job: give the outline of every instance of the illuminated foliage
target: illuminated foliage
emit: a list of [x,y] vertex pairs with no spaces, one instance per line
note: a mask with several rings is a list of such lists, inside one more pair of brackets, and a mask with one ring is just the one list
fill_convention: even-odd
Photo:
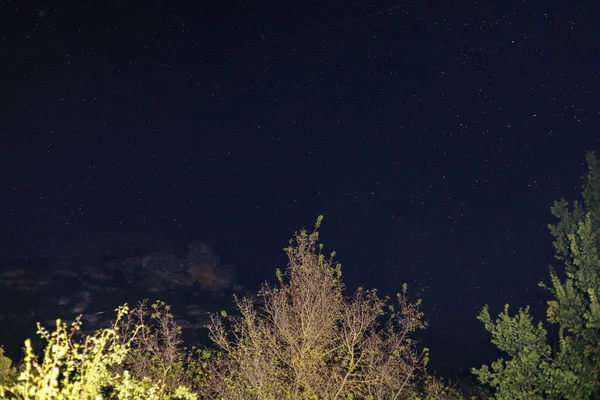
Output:
[[48,343],[41,357],[35,354],[29,340],[25,342],[25,356],[17,379],[3,379],[12,371],[10,363],[0,356],[0,398],[53,400],[98,399],[196,399],[201,398],[230,400],[305,399],[461,399],[455,390],[446,387],[442,381],[426,374],[429,350],[418,346],[412,337],[415,332],[426,327],[420,307],[422,301],[409,301],[406,283],[396,297],[396,304],[389,304],[389,298],[379,298],[376,290],[359,289],[347,298],[343,293],[341,265],[333,262],[334,253],[327,257],[322,253],[323,245],[318,243],[320,217],[312,234],[303,229],[294,236],[286,250],[289,260],[286,271],[276,271],[276,287],[264,284],[257,299],[235,298],[237,313],[228,314],[224,311],[212,315],[208,328],[214,347],[189,351],[182,347],[181,329],[176,323],[168,305],[159,301],[147,307],[145,301],[131,311],[126,305],[117,309],[117,318],[110,329],[103,329],[77,340],[81,323],[79,318],[69,326],[58,319],[55,332],[49,332],[38,324],[38,333]]
[[556,225],[548,225],[554,239],[557,260],[564,261],[565,278],[561,279],[553,269],[550,273],[551,286],[539,284],[552,294],[553,299],[547,302],[547,323],[558,325],[558,349],[551,349],[547,343],[546,330],[541,322],[535,327],[527,309],[521,310],[512,318],[508,313],[508,305],[495,321],[491,320],[487,305],[478,317],[492,335],[492,343],[509,356],[508,360],[500,359],[491,364],[491,369],[485,365],[473,371],[482,383],[487,384],[496,389],[495,399],[585,399],[600,397],[600,306],[598,300],[600,285],[599,233],[600,229],[600,169],[595,154],[591,152],[586,155],[589,171],[583,182],[583,204],[575,200],[571,208],[566,200],[557,201],[551,209],[553,215],[560,219]]
[[221,353],[208,367],[204,397],[230,399],[409,399],[426,398],[447,398],[447,389],[438,381],[425,375],[425,367],[428,357],[428,349],[418,349],[410,334],[425,327],[419,301],[413,302],[408,301],[406,284],[397,296],[397,308],[387,305],[388,298],[380,299],[376,291],[359,288],[351,297],[344,297],[341,276],[341,265],[333,262],[334,252],[328,258],[322,253],[323,245],[318,243],[319,218],[312,234],[303,229],[294,236],[285,250],[289,260],[286,272],[276,271],[277,287],[263,285],[258,301],[246,298],[236,300],[239,316],[213,315],[209,326],[210,336]]
[[182,385],[169,392],[165,391],[164,383],[159,380],[153,380],[149,378],[137,379],[126,370],[119,372],[118,368],[127,357],[131,342],[139,332],[139,328],[135,330],[124,343],[119,339],[121,319],[130,312],[126,305],[117,309],[117,318],[112,328],[99,330],[94,335],[86,336],[80,341],[74,340],[81,326],[79,318],[69,326],[61,320],[57,320],[55,332],[49,332],[38,324],[38,334],[48,343],[41,358],[34,353],[30,340],[25,341],[25,354],[22,367],[16,382],[0,385],[0,397],[11,399],[60,400],[73,400],[111,398],[138,400],[154,400],[175,398],[192,400],[198,398]]

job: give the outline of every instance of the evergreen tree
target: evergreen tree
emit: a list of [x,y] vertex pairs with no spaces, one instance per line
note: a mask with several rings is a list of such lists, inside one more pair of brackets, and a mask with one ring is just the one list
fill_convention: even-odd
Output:
[[600,230],[600,167],[594,153],[590,151],[587,155],[588,173],[583,182],[583,203],[576,201],[571,205],[565,200],[556,201],[551,209],[552,214],[558,218],[558,223],[549,225],[550,232],[554,237],[555,257],[564,263],[564,276],[563,280],[552,268],[550,272],[551,286],[539,283],[552,294],[553,299],[547,302],[547,322],[558,325],[558,349],[552,349],[547,342],[547,332],[542,323],[534,324],[528,308],[518,310],[517,315],[510,317],[507,306],[494,322],[491,318],[486,305],[478,317],[492,336],[492,343],[508,355],[508,360],[500,359],[491,363],[491,369],[486,365],[472,371],[483,384],[488,384],[496,390],[495,399],[581,399],[600,398],[600,305],[597,300],[600,295],[600,260],[598,256],[600,248],[599,234]]

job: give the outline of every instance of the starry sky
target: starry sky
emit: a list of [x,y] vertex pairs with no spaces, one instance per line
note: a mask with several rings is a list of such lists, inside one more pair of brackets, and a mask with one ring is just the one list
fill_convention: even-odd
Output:
[[539,315],[547,295],[536,284],[545,277],[554,255],[547,224],[553,221],[549,208],[555,199],[578,197],[586,150],[600,151],[600,6],[595,1],[454,1],[224,0],[216,2],[139,0],[38,2],[9,0],[0,5],[0,257],[81,257],[92,251],[122,253],[138,242],[181,247],[195,239],[213,240],[246,286],[255,288],[285,263],[283,248],[295,230],[312,225],[320,213],[325,216],[321,237],[328,249],[336,249],[349,289],[362,284],[393,296],[404,282],[424,299],[433,361],[453,368],[474,366],[489,350],[489,338],[475,317],[486,302],[496,314],[507,301],[515,308],[530,304]]

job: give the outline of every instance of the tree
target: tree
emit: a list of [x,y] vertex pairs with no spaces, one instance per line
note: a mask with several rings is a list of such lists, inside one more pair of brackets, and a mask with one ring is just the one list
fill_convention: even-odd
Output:
[[508,304],[496,320],[492,321],[486,305],[478,317],[492,335],[492,343],[510,356],[508,360],[500,359],[492,363],[491,369],[486,365],[473,370],[481,382],[496,388],[496,399],[587,399],[600,397],[600,305],[598,301],[600,286],[600,260],[598,256],[600,248],[600,167],[595,154],[590,151],[587,155],[588,173],[584,179],[582,191],[583,203],[576,201],[571,205],[565,200],[556,201],[551,209],[552,214],[560,220],[554,225],[549,225],[550,232],[554,237],[555,257],[564,263],[564,280],[551,268],[550,273],[551,285],[539,284],[550,292],[553,299],[547,302],[547,323],[558,325],[558,349],[552,349],[547,343],[547,332],[542,323],[534,325],[528,309],[519,309],[517,315],[511,317],[508,312]]
[[411,399],[422,397],[445,398],[447,391],[440,382],[426,376],[425,369],[428,357],[428,349],[419,350],[411,337],[412,333],[425,327],[419,301],[408,301],[406,284],[397,296],[398,306],[388,305],[388,298],[379,298],[376,290],[359,289],[350,297],[344,297],[341,276],[341,265],[333,262],[334,252],[328,258],[322,253],[323,245],[318,243],[318,230],[321,221],[320,217],[312,234],[303,229],[294,236],[286,250],[289,261],[285,273],[277,270],[278,288],[264,284],[259,294],[259,300],[247,298],[235,300],[239,316],[229,316],[224,312],[212,316],[209,326],[210,336],[217,348],[208,355],[202,396],[208,398],[247,399]]

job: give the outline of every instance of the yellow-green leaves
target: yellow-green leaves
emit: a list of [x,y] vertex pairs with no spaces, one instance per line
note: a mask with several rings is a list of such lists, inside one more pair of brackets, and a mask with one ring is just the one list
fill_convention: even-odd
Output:
[[265,284],[260,293],[260,302],[255,303],[253,299],[236,299],[237,315],[226,320],[214,314],[209,325],[210,337],[224,356],[216,363],[207,363],[209,386],[205,398],[315,399],[364,399],[383,398],[411,399],[423,389],[421,380],[426,374],[425,367],[429,359],[428,349],[419,350],[417,342],[412,340],[412,333],[425,327],[419,301],[414,302],[408,299],[406,283],[398,297],[396,306],[388,305],[388,298],[380,299],[375,290],[359,289],[348,298],[343,293],[341,264],[333,262],[334,252],[328,257],[323,253],[324,246],[318,242],[318,229],[323,217],[319,217],[312,233],[304,229],[296,233],[285,250],[288,257],[288,264],[285,272],[276,269],[278,283],[275,288]]
[[319,215],[318,217],[315,225],[315,229],[321,228],[320,227],[323,219],[323,215]]
[[600,168],[594,153],[588,153],[587,158],[589,171],[582,188],[584,202],[574,201],[571,205],[565,200],[556,201],[551,209],[552,214],[559,219],[558,223],[549,225],[550,232],[554,237],[555,257],[564,262],[564,280],[552,269],[550,273],[551,285],[539,284],[553,296],[547,303],[547,322],[558,325],[558,345],[551,349],[547,342],[545,330],[541,322],[535,326],[527,308],[519,310],[515,316],[509,316],[507,306],[496,320],[492,322],[486,305],[478,317],[491,334],[493,343],[508,355],[507,359],[499,359],[491,364],[491,369],[486,366],[474,370],[480,381],[496,389],[495,399],[577,399],[600,398],[600,386],[596,383],[600,372],[600,308],[597,299],[600,283],[599,235],[600,229]]
[[[48,343],[41,357],[35,354],[30,339],[25,341],[25,355],[23,361],[23,367],[16,382],[0,382],[0,397],[13,399],[60,400],[101,399],[108,388],[118,398],[136,400],[156,400],[168,398],[163,391],[163,384],[146,379],[135,379],[127,371],[119,372],[118,367],[124,360],[130,351],[129,340],[122,342],[116,333],[124,315],[128,313],[128,308],[124,306],[117,309],[117,318],[112,328],[99,330],[92,336],[84,335],[81,341],[75,341],[76,333],[82,324],[79,318],[69,326],[58,319],[55,331],[49,332],[38,324],[38,333]],[[190,400],[198,398],[185,387],[178,387],[173,393],[180,398]]]

